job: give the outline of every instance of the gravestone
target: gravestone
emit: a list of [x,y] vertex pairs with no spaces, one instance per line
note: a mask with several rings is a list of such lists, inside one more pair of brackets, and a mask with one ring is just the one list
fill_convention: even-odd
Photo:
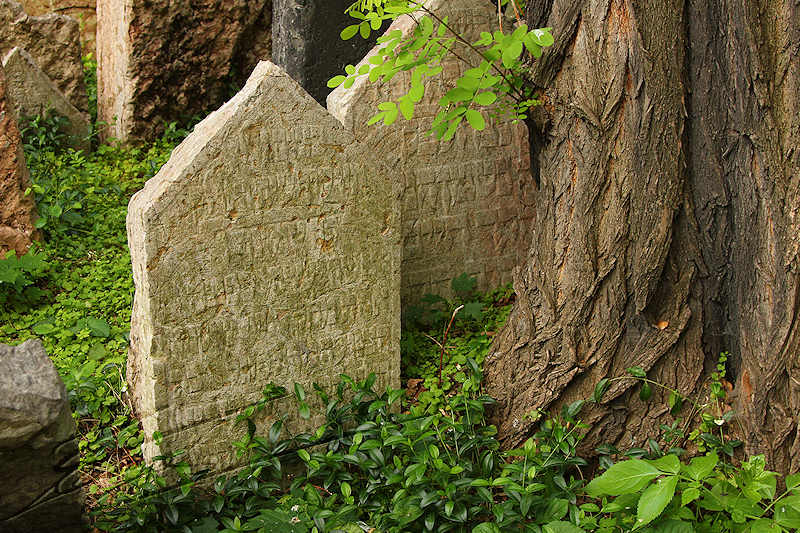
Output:
[[0,258],[4,258],[11,249],[19,256],[28,250],[35,235],[35,207],[33,195],[25,195],[25,191],[30,185],[29,175],[25,160],[22,141],[13,109],[7,98],[4,70],[0,66]]
[[88,103],[81,54],[79,23],[70,17],[53,13],[41,16],[28,16],[18,2],[11,0],[0,0],[0,57],[4,56],[14,47],[24,48],[34,59],[36,63],[75,107],[81,111],[87,111]]
[[7,533],[23,533],[53,531],[68,533],[84,531],[83,516],[83,497],[78,469],[79,455],[76,437],[76,426],[71,414],[65,386],[39,340],[31,340],[15,347],[0,345],[0,480],[0,531]]
[[[275,64],[263,62],[257,66],[244,88],[231,100],[200,123],[172,155],[168,163],[131,200],[127,223],[135,286],[128,371],[129,387],[147,439],[142,448],[146,459],[183,448],[191,466],[223,473],[239,465],[231,444],[245,429],[231,424],[238,413],[260,398],[260,393],[271,381],[290,390],[296,381],[310,391],[313,381],[331,389],[342,372],[360,380],[375,371],[380,387],[399,385],[399,212],[390,174],[354,141],[352,136]],[[278,402],[269,415],[282,414],[291,404]],[[151,437],[156,430],[164,435],[160,447]],[[289,421],[295,431],[302,427],[296,417]]]
[[271,0],[209,0],[202,2],[187,0],[97,0],[98,117],[110,125],[100,133],[122,140],[151,140],[161,133],[166,122],[182,120],[218,107],[230,96],[231,87],[244,82],[257,62],[271,56]]
[[27,117],[33,117],[51,111],[68,119],[69,123],[62,132],[69,136],[71,144],[75,149],[89,150],[90,146],[88,136],[90,132],[89,117],[87,113],[82,113],[70,103],[24,49],[15,46],[2,60],[2,65],[6,75],[7,95],[12,103],[18,122]]
[[358,21],[344,12],[352,4],[354,0],[274,0],[273,49],[273,62],[282,68],[319,102],[324,105],[325,98],[332,90],[326,86],[329,79],[343,72],[346,65],[356,63],[372,48],[381,32],[373,32],[369,40],[365,40],[358,35],[346,41],[341,40],[340,33],[344,28]]
[[78,3],[73,0],[21,0],[20,2],[26,13],[33,16],[37,16],[57,12],[61,14],[69,16],[79,21],[81,38],[81,43],[84,53],[95,53],[96,13],[96,0],[88,0]]
[[[511,281],[513,267],[522,263],[527,249],[518,243],[530,242],[533,198],[536,188],[531,175],[527,129],[524,124],[492,119],[484,112],[488,125],[480,133],[463,124],[452,142],[442,142],[429,135],[430,126],[439,109],[438,101],[467,67],[452,55],[445,61],[443,73],[426,80],[425,98],[417,105],[413,120],[407,121],[401,116],[393,125],[366,126],[368,119],[377,112],[377,104],[407,94],[410,84],[409,77],[399,74],[387,83],[369,83],[366,76],[360,77],[350,89],[339,87],[328,96],[328,109],[357,139],[385,158],[389,167],[397,169],[397,178],[403,181],[402,206],[403,258],[402,273],[403,303],[416,301],[426,293],[450,295],[452,278],[465,272],[477,278],[481,289],[489,289]],[[472,42],[478,41],[480,31],[495,29],[498,25],[496,9],[487,0],[431,0],[425,5],[440,17],[449,17],[449,25]],[[404,36],[412,34],[416,26],[413,17],[405,16],[395,21],[388,31],[401,30]],[[378,52],[376,48],[366,55],[357,68]]]

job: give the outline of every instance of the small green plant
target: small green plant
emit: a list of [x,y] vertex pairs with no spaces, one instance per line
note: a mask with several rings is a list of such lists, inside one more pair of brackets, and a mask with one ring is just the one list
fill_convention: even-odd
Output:
[[4,258],[0,258],[0,304],[9,303],[33,303],[43,296],[44,292],[34,285],[38,280],[42,278],[49,268],[44,255],[38,252],[36,248],[32,248],[25,254],[18,257],[15,251],[9,251]]

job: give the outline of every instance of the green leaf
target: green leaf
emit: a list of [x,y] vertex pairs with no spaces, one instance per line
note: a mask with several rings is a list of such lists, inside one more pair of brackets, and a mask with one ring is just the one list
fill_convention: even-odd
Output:
[[628,373],[632,376],[639,378],[646,378],[646,374],[645,371],[640,367],[636,366],[634,367],[630,367],[626,369],[627,373]]
[[356,24],[345,27],[341,32],[339,37],[343,40],[348,40],[355,36],[359,29],[359,24]]
[[651,522],[660,515],[673,498],[678,480],[678,476],[669,476],[659,480],[647,488],[642,494],[639,500],[637,508],[637,517],[636,528],[641,527]]
[[616,496],[626,494],[631,494],[637,492],[643,488],[652,480],[663,473],[645,461],[637,459],[631,459],[614,464],[604,473],[590,482],[586,488],[586,492],[593,497],[598,497],[604,495]]
[[677,456],[669,454],[671,455],[666,455],[658,459],[647,461],[651,464],[663,472],[674,474],[680,473],[681,463]]
[[550,522],[544,525],[542,529],[544,533],[584,533],[584,530],[574,525],[569,522],[561,521],[553,521],[555,522]]
[[398,107],[400,111],[406,120],[411,120],[414,115],[414,102],[408,97],[400,98]]
[[482,523],[472,528],[472,533],[502,533],[498,526],[494,523]]
[[298,402],[302,402],[306,399],[304,388],[299,383],[295,382],[294,385],[294,390],[296,398]]
[[301,449],[297,451],[298,456],[304,461],[307,462],[310,460],[310,455],[308,451],[304,449]]
[[337,75],[330,79],[327,83],[327,87],[332,88],[338,87],[340,85],[347,79],[347,77],[343,75]]
[[110,327],[106,321],[97,318],[89,317],[87,320],[87,325],[92,335],[98,337],[106,338],[110,336]]
[[681,496],[681,506],[685,506],[700,497],[700,492],[699,488],[695,487],[689,487],[682,491]]
[[497,99],[496,94],[490,91],[486,91],[480,93],[476,95],[474,101],[478,104],[482,106],[488,106],[494,103]]
[[56,331],[57,329],[52,323],[46,322],[41,322],[33,326],[32,331],[37,335],[48,335]]
[[799,486],[800,486],[800,472],[795,474],[787,475],[785,478],[786,487],[790,490]]
[[512,68],[521,54],[523,49],[523,43],[520,41],[515,41],[503,50],[502,57],[502,63],[505,68]]
[[715,451],[709,454],[693,458],[688,465],[683,465],[682,469],[684,473],[692,479],[697,481],[701,481],[710,475],[718,463],[719,459]]
[[750,523],[750,533],[779,533],[782,531],[779,525],[778,525],[772,520],[762,518],[754,521]]
[[300,415],[303,419],[309,419],[310,417],[310,409],[306,402],[302,401],[303,402],[300,402],[298,406],[298,410]]
[[481,113],[479,111],[472,109],[468,109],[466,112],[466,117],[467,121],[472,128],[478,131],[484,130],[486,125],[485,120]]
[[604,378],[599,381],[595,387],[593,394],[593,401],[596,403],[600,403],[603,397],[610,387],[610,381],[608,378]]
[[367,39],[369,38],[371,32],[371,28],[369,22],[365,21],[361,23],[360,23],[358,29],[359,27],[359,31],[362,38]]
[[649,383],[643,382],[640,389],[639,394],[639,398],[643,401],[648,401],[652,396],[652,389]]

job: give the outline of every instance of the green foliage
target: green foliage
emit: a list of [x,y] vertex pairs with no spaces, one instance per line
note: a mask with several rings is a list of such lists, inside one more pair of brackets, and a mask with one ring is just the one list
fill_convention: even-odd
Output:
[[442,74],[444,59],[451,54],[465,65],[465,70],[452,87],[439,102],[440,110],[433,122],[431,132],[439,139],[450,140],[464,121],[475,130],[483,130],[486,124],[484,111],[518,120],[527,118],[529,108],[541,103],[524,81],[523,76],[527,69],[524,63],[524,51],[534,58],[541,57],[543,49],[554,43],[550,28],[532,29],[521,23],[504,31],[482,32],[479,40],[472,43],[450,27],[447,18],[440,18],[421,3],[413,0],[359,0],[348,9],[348,13],[359,22],[342,29],[341,38],[347,40],[358,34],[365,39],[383,27],[384,21],[392,21],[401,16],[416,13],[418,24],[412,35],[404,38],[400,30],[390,31],[378,38],[379,50],[358,68],[347,64],[344,74],[330,79],[327,86],[351,88],[358,78],[366,76],[370,82],[386,82],[401,72],[409,72],[410,86],[408,92],[396,100],[378,103],[379,112],[368,121],[370,125],[382,121],[386,126],[394,123],[401,115],[408,120],[413,118],[416,106],[424,97],[426,79]]
[[125,386],[124,374],[133,287],[125,227],[128,200],[166,161],[174,146],[186,132],[171,125],[164,137],[148,148],[120,148],[104,145],[91,154],[71,150],[61,132],[61,118],[54,116],[32,118],[23,130],[24,148],[33,184],[30,193],[35,195],[40,216],[38,225],[45,236],[44,244],[19,258],[11,257],[0,262],[0,343],[16,344],[33,337],[41,338],[65,383],[79,427],[82,471],[91,477],[104,476],[139,456],[142,439],[138,424],[123,401]]
[[24,256],[17,257],[15,251],[9,251],[4,258],[0,259],[0,304],[11,303],[33,303],[45,293],[33,284],[42,279],[49,266],[43,255],[33,246]]

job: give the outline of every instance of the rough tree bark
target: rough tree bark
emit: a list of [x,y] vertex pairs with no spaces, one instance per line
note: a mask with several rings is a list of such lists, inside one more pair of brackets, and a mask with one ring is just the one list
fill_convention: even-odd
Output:
[[[588,397],[601,377],[624,376],[626,366],[642,366],[651,378],[693,396],[703,392],[721,350],[731,351],[728,376],[734,387],[730,397],[738,416],[733,426],[745,442],[746,453],[765,453],[775,469],[797,471],[800,466],[800,337],[797,324],[800,286],[800,6],[793,0],[529,0],[528,24],[553,27],[556,44],[535,66],[531,82],[542,89],[547,99],[530,120],[540,184],[535,210],[535,233],[528,260],[515,276],[517,302],[506,327],[496,340],[487,365],[488,392],[500,401],[493,415],[506,445],[515,445],[528,437],[534,425],[524,415],[534,408],[552,409],[575,399]],[[665,395],[644,404],[637,398],[638,386],[634,380],[615,381],[601,406],[594,406],[584,417],[593,424],[587,443],[611,442],[623,446],[641,445],[669,416]]]

